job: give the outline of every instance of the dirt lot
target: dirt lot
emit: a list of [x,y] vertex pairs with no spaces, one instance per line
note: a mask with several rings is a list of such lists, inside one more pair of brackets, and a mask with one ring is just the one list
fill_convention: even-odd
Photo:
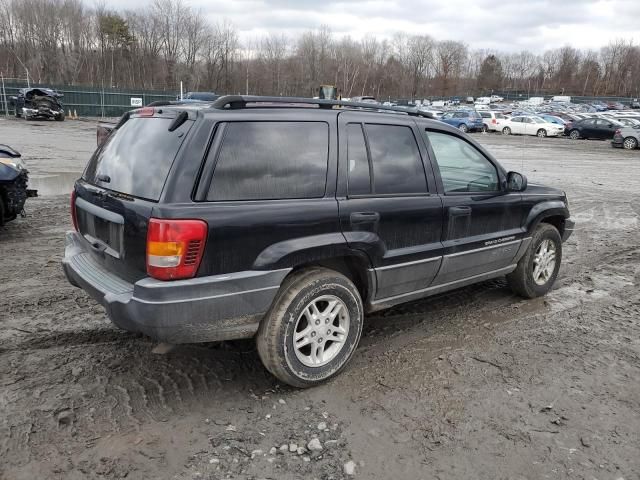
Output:
[[[180,346],[163,355],[154,354],[151,340],[116,329],[86,293],[67,284],[60,267],[65,230],[70,228],[67,193],[95,145],[94,124],[86,122],[44,123],[0,119],[0,140],[22,151],[43,196],[28,201],[28,218],[16,220],[0,231],[0,478],[7,479],[159,479],[345,478],[344,463],[354,461],[356,479],[640,479],[640,196],[640,152],[613,150],[604,142],[476,135],[507,167],[526,173],[530,180],[566,189],[578,230],[565,246],[563,267],[554,291],[546,297],[528,302],[513,295],[501,279],[406,305],[367,318],[362,343],[350,367],[336,380],[312,390],[296,391],[278,384],[262,367],[251,342]],[[323,450],[297,453],[315,436],[322,442]]]

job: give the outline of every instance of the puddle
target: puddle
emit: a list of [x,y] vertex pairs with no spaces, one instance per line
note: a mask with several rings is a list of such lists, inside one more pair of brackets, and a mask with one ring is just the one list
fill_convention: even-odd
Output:
[[81,173],[61,173],[57,174],[29,174],[29,188],[34,189],[38,191],[38,196],[49,196],[66,194],[70,194],[76,179],[80,177]]

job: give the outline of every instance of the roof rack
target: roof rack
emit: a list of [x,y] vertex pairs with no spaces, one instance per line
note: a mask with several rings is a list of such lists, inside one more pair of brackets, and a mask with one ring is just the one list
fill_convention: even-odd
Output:
[[298,97],[254,96],[231,95],[225,95],[215,100],[212,105],[212,108],[221,109],[241,109],[250,108],[247,104],[269,104],[268,107],[285,107],[295,105],[316,105],[321,109],[331,109],[337,106],[357,110],[365,110],[383,112],[401,113],[412,116],[419,116],[429,118],[434,118],[429,112],[423,112],[415,108],[403,108],[370,103],[335,100]]

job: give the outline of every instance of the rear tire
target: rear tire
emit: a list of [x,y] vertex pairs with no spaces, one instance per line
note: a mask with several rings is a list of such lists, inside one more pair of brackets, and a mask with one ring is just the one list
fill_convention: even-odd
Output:
[[466,133],[470,130],[469,129],[466,124],[462,123],[464,124],[459,125],[459,130],[465,133]]
[[488,129],[487,125],[483,125],[482,130],[481,128],[482,133],[488,133],[489,129]]
[[347,278],[338,272],[318,267],[295,272],[284,281],[270,309],[261,322],[256,340],[258,353],[266,369],[281,381],[295,387],[305,388],[317,385],[336,375],[345,368],[355,351],[361,336],[364,316],[362,300],[356,286]]
[[628,137],[624,139],[623,144],[624,149],[631,150],[638,148],[638,141],[636,138],[632,137]]
[[504,127],[502,130],[502,134],[505,135],[511,135],[511,129],[508,127]]
[[562,241],[559,232],[553,225],[546,223],[540,223],[535,230],[530,244],[525,253],[518,263],[516,269],[506,276],[508,283],[514,293],[526,298],[535,298],[546,294],[552,287],[557,277],[562,257]]
[[61,122],[65,120],[65,116],[64,113],[60,114],[55,116],[55,121],[57,121]]

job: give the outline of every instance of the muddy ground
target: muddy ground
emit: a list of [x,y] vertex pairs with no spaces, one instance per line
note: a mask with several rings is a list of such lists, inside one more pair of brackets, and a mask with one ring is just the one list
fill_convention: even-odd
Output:
[[[547,297],[527,302],[512,294],[501,279],[402,306],[367,318],[363,339],[350,367],[332,382],[303,392],[279,384],[263,369],[251,342],[179,346],[165,355],[153,354],[154,343],[144,337],[116,329],[87,294],[67,284],[60,267],[64,232],[69,228],[68,197],[72,179],[81,171],[95,143],[93,122],[30,122],[1,119],[0,140],[22,151],[43,196],[28,201],[27,216],[0,229],[0,479],[172,479],[345,478],[344,463],[354,461],[356,479],[640,479],[640,224],[640,151],[613,150],[606,142],[474,135],[508,167],[524,172],[530,180],[566,189],[578,230],[565,246],[563,266],[555,289]],[[321,451],[296,451],[316,436],[323,445]]]

